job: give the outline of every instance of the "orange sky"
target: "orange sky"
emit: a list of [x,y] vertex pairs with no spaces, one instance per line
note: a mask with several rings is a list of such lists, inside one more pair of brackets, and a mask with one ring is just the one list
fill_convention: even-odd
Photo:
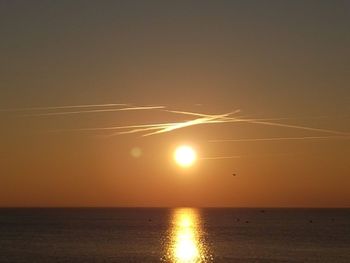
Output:
[[[0,46],[1,63],[0,112],[0,206],[245,206],[252,207],[266,206],[350,207],[350,202],[350,104],[349,45],[350,7],[341,1],[311,3],[243,1],[187,1],[183,3],[156,1],[134,4],[126,2],[89,3],[78,1],[74,3],[0,3],[2,40]],[[190,144],[197,150],[198,161],[188,169],[179,168],[173,161],[173,151],[179,144]],[[130,153],[135,147],[142,153],[137,158]],[[167,131],[169,127],[181,127],[185,121],[191,121],[181,128]],[[137,108],[151,105],[155,108]],[[162,126],[139,126],[157,124]],[[189,114],[170,111],[185,111]],[[112,130],[116,126],[125,128]],[[169,123],[182,123],[177,126]]]

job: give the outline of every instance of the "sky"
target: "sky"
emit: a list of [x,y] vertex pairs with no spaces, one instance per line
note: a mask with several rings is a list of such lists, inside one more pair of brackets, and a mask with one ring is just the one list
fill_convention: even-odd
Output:
[[[0,207],[118,207],[122,206],[153,207],[197,206],[202,207],[350,207],[350,1],[72,1],[4,1],[0,2],[0,146]],[[180,168],[172,158],[176,147],[183,144],[190,145],[196,150],[198,159],[192,167]]]

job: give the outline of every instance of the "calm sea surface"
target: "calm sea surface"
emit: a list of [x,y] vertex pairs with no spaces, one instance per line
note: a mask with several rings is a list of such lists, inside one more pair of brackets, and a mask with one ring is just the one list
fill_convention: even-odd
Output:
[[281,262],[350,262],[350,209],[196,209],[188,208],[168,209],[118,208],[116,209],[0,209],[0,262],[14,263],[19,262],[147,262],[177,262],[181,263],[206,262],[264,262],[268,263]]

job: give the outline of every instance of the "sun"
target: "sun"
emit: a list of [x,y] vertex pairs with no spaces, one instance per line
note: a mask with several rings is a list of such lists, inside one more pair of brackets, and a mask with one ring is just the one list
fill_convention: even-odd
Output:
[[188,167],[193,165],[197,158],[197,156],[195,150],[191,147],[187,145],[184,145],[180,146],[175,149],[174,156],[175,162],[179,165],[183,167]]

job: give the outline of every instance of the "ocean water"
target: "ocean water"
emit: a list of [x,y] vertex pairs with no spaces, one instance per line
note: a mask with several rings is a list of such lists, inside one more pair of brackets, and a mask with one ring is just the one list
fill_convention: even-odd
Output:
[[350,263],[350,209],[258,209],[228,208],[218,209],[208,208],[204,209],[184,208],[167,209],[163,208],[109,208],[107,209],[0,209],[0,262],[16,263],[21,262],[85,262],[174,262],[183,263],[206,262],[257,262],[266,263],[289,262],[338,262]]

